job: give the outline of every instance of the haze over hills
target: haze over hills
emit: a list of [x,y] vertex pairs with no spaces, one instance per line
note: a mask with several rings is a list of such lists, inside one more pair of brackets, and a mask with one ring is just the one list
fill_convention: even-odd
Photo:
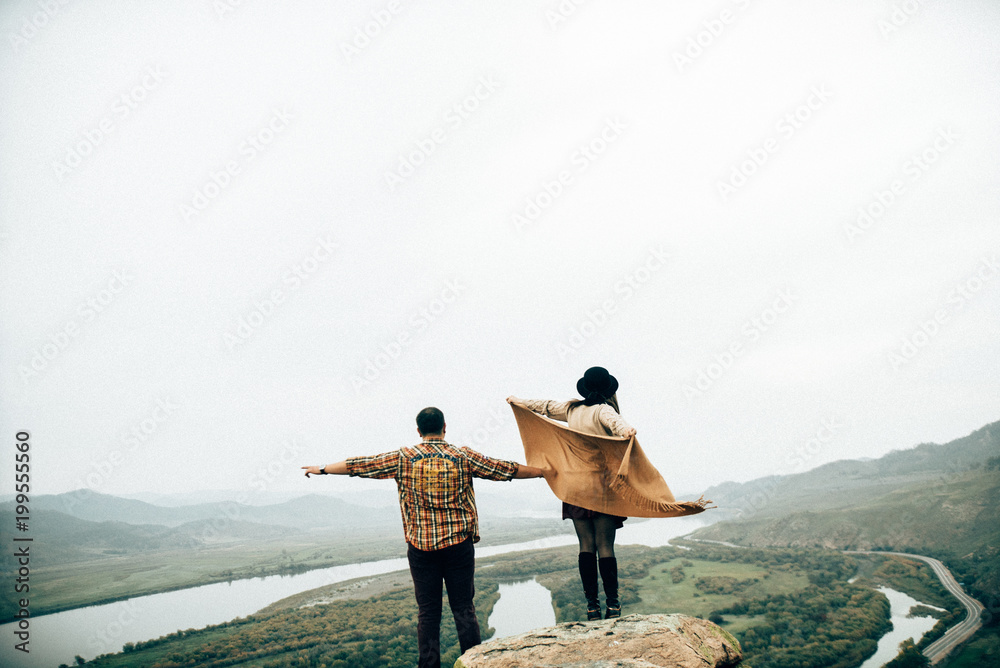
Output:
[[[38,548],[33,555],[33,563],[41,567],[115,555],[128,555],[170,550],[185,550],[236,541],[256,541],[277,539],[300,533],[298,529],[241,521],[218,523],[205,519],[191,521],[175,526],[166,526],[158,524],[139,524],[114,520],[94,521],[84,520],[53,510],[32,511],[32,537]],[[13,524],[15,513],[4,509],[0,514],[0,521]]]
[[920,483],[942,482],[983,465],[989,458],[1000,456],[1000,422],[994,422],[964,437],[942,445],[925,443],[906,450],[897,450],[877,459],[835,461],[798,474],[764,477],[744,483],[726,482],[711,488],[704,494],[719,507],[715,512],[718,519],[782,516],[793,510],[845,508],[876,499],[894,490]]
[[694,532],[693,537],[759,547],[824,547],[838,549],[886,549],[913,552],[942,559],[983,601],[1000,601],[1000,421],[946,444],[922,444],[908,450],[895,451],[873,461],[837,461],[800,474],[764,478],[741,484],[727,482],[708,491],[726,519]]
[[[140,501],[96,493],[74,493],[33,497],[31,503],[31,533],[38,548],[33,563],[39,566],[51,566],[104,557],[146,554],[162,551],[199,549],[228,544],[258,544],[322,530],[348,531],[373,536],[396,536],[401,524],[398,508],[375,508],[356,506],[332,497],[309,495],[267,506],[252,506],[227,502],[204,503],[186,506],[164,507]],[[0,503],[0,521],[13,526],[15,502]],[[0,565],[8,566],[6,555],[0,555]]]
[[266,490],[254,490],[253,494],[249,495],[243,490],[233,490],[220,489],[216,490],[200,490],[192,492],[173,492],[169,493],[149,492],[142,492],[130,494],[118,494],[117,496],[138,500],[160,506],[170,507],[242,500],[248,505],[270,505],[284,502],[301,495],[295,492],[282,492]]
[[[258,506],[227,501],[168,507],[84,490],[56,495],[43,495],[32,498],[32,512],[51,511],[94,522],[115,521],[139,525],[152,524],[174,527],[199,520],[226,519],[288,527],[311,528],[330,526],[366,526],[391,524],[400,520],[398,508],[377,508],[353,505],[335,497],[314,494],[302,496],[277,504]],[[14,510],[14,502],[0,503],[0,512]]]

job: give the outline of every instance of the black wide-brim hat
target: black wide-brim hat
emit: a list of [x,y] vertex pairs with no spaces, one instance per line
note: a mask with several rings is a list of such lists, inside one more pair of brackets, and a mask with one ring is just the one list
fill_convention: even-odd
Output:
[[591,367],[585,372],[583,377],[577,382],[577,390],[581,397],[585,399],[591,394],[596,393],[607,399],[615,394],[619,385],[618,380],[602,367]]

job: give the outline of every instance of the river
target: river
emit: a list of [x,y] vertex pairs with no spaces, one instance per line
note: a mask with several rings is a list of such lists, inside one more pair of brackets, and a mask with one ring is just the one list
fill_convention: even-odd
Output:
[[552,599],[550,591],[538,583],[535,579],[509,584],[499,584],[500,597],[493,609],[487,623],[495,629],[494,638],[502,638],[539,628],[555,625],[555,612],[552,606]]
[[879,668],[897,656],[899,644],[907,639],[912,639],[916,642],[937,623],[938,619],[931,617],[908,617],[910,609],[917,605],[924,605],[928,607],[935,607],[920,602],[905,594],[886,587],[877,587],[888,599],[891,607],[890,615],[893,629],[884,635],[878,642],[876,653],[862,664],[859,668]]
[[[156,638],[179,630],[196,629],[249,615],[280,599],[307,590],[351,579],[408,569],[406,558],[359,563],[315,570],[295,575],[245,579],[144,596],[107,604],[80,608],[30,619],[30,654],[14,650],[16,623],[0,624],[0,663],[6,668],[54,668],[60,664],[73,665],[75,654],[89,660],[100,654],[120,651],[124,644]],[[665,545],[672,538],[687,534],[709,523],[697,517],[644,521],[630,520],[617,535],[617,544]],[[555,537],[505,545],[477,548],[477,557],[486,557],[504,553],[576,544],[575,535],[564,534]]]

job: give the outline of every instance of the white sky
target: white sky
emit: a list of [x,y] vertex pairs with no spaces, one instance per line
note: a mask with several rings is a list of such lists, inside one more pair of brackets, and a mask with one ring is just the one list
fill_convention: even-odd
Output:
[[[927,441],[945,442],[999,419],[1000,215],[1000,5],[991,1],[903,2],[589,2],[557,22],[558,2],[215,3],[204,1],[60,3],[5,2],[1,10],[0,272],[2,296],[0,433],[5,444],[2,493],[13,493],[15,433],[31,432],[32,491],[54,494],[86,486],[108,494],[214,488],[311,492],[298,467],[392,449],[416,441],[414,415],[427,404],[444,409],[451,439],[500,457],[524,460],[506,396],[568,399],[585,368],[603,364],[620,380],[620,407],[675,492],[697,492],[723,481],[800,471],[835,459],[872,457]],[[401,337],[406,341],[395,358],[376,357]],[[368,361],[381,364],[358,389]],[[339,490],[376,483],[340,480]],[[861,207],[875,216],[855,229]]]

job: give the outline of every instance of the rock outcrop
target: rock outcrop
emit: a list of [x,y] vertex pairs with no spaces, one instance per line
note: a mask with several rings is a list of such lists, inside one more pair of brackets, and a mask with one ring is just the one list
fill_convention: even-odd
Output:
[[590,622],[571,622],[486,642],[469,650],[456,661],[455,668],[688,668],[731,667],[741,665],[742,652],[738,642],[727,632],[712,622],[680,614],[632,615],[616,619]]

